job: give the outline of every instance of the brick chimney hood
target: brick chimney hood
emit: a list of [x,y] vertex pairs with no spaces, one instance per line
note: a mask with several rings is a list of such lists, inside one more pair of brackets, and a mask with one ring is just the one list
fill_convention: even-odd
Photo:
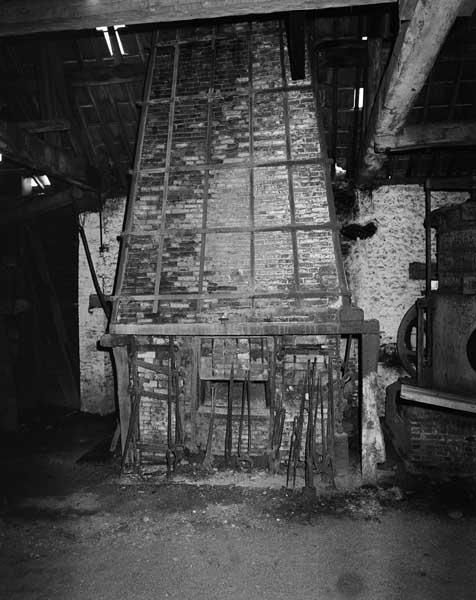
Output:
[[[145,91],[139,139],[126,220],[110,332],[128,334],[224,334],[309,333],[328,329],[334,331],[349,297],[343,269],[326,156],[322,143],[311,79],[291,80],[285,36],[280,21],[259,21],[161,30],[154,43]],[[362,319],[362,315],[352,311],[347,320]]]

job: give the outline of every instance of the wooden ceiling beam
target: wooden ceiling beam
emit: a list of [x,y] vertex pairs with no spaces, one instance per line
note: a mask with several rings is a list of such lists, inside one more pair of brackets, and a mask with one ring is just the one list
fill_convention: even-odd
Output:
[[376,150],[379,152],[398,152],[418,150],[424,148],[445,147],[476,146],[476,122],[438,122],[404,127],[400,134],[389,136],[380,136],[377,141]]
[[367,131],[364,137],[363,150],[358,180],[362,184],[372,179],[385,162],[385,155],[375,150],[381,146],[380,139],[385,136],[393,135],[401,130],[414,102],[421,90],[429,74],[441,47],[465,0],[409,0],[405,5],[405,21],[401,22],[400,31],[398,35],[386,70],[383,76],[371,111]]
[[190,2],[190,0],[140,0],[133,2],[129,0],[71,0],[67,2],[60,0],[10,0],[0,3],[0,36],[15,36],[34,33],[70,30],[92,29],[98,26],[127,25],[213,18],[254,14],[262,14],[303,10],[313,10],[330,9],[353,6],[367,6],[385,3],[396,3],[396,0],[293,0],[261,0],[255,3],[245,0],[236,0],[232,2],[223,2],[223,0],[209,0],[201,2]]
[[0,152],[6,158],[18,164],[26,166],[36,172],[57,178],[84,189],[95,190],[100,189],[100,176],[98,171],[92,167],[83,159],[74,156],[61,148],[52,145],[46,142],[39,137],[24,130],[14,123],[0,121]]

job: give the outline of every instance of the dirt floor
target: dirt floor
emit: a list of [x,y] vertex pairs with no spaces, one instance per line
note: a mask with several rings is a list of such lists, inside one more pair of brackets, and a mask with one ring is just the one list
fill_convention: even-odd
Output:
[[248,474],[213,472],[209,478],[194,476],[167,483],[154,477],[142,482],[133,477],[120,477],[118,460],[101,460],[101,452],[88,454],[91,462],[80,461],[82,456],[111,434],[112,422],[76,415],[24,430],[22,435],[5,441],[0,460],[4,488],[0,488],[0,599],[61,600],[253,599],[305,599],[460,600],[476,598],[476,487],[468,481],[395,478],[376,488],[360,488],[342,492],[321,485],[316,496],[285,490],[283,476],[270,477],[263,472]]

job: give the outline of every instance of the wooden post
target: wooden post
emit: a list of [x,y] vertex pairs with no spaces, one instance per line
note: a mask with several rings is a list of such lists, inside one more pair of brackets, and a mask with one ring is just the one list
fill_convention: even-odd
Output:
[[121,438],[121,450],[124,452],[131,413],[130,388],[130,372],[128,356],[128,351],[126,346],[113,347],[113,353],[116,375],[117,395],[119,411]]
[[377,377],[377,369],[379,345],[380,341],[378,332],[362,334],[361,339],[361,375],[362,379],[361,418],[361,463],[362,483],[375,484],[377,480],[377,464],[385,461],[385,450],[382,431],[380,425],[377,407],[378,388]]

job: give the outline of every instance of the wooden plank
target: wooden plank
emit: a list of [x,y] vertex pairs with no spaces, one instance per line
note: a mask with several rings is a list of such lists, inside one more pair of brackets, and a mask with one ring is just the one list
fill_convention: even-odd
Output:
[[123,453],[125,448],[131,413],[130,386],[129,360],[127,347],[119,346],[112,349],[116,374],[117,394],[121,434],[121,447]]
[[441,122],[437,123],[430,123],[422,125],[414,125],[406,127],[397,135],[381,135],[376,142],[376,149],[378,152],[393,151],[403,152],[404,151],[412,151],[425,148],[464,146],[474,146],[476,138],[476,122]]
[[28,167],[38,173],[47,175],[51,177],[60,179],[69,183],[88,190],[99,190],[101,178],[99,172],[90,165],[86,160],[76,157],[59,147],[49,144],[40,138],[27,132],[19,127],[15,123],[0,121],[0,152],[7,158],[14,162]]
[[[130,415],[125,442],[122,448],[122,452],[121,471],[123,471],[125,465],[134,463],[137,456],[137,443],[140,432],[139,418],[141,397],[140,392],[140,386],[137,366],[136,364],[137,348],[135,342],[128,346],[129,376]],[[121,443],[123,437],[121,432]]]
[[325,298],[329,297],[334,298],[343,294],[339,291],[327,291],[307,289],[299,291],[291,289],[287,292],[264,292],[251,294],[233,290],[218,292],[203,292],[168,294],[135,294],[119,296],[111,296],[115,300],[123,298],[128,300],[137,301],[153,301],[156,299],[164,301],[172,301],[198,299],[236,299],[251,300],[255,298]]
[[465,396],[428,388],[420,387],[402,382],[400,398],[421,404],[471,413],[476,413],[476,396]]
[[[132,2],[128,0],[104,0],[100,3],[81,0],[71,0],[66,3],[62,0],[10,0],[0,3],[0,36],[12,36],[33,33],[69,30],[92,29],[99,25],[138,24],[214,18],[237,15],[262,14],[289,11],[290,5],[289,0],[261,0],[258,4],[247,0],[235,0],[235,2],[223,2],[223,0],[209,0],[205,3],[186,0],[143,0]],[[293,0],[292,10],[317,10],[354,6],[369,6],[385,3],[395,3],[395,0]]]
[[381,147],[380,138],[400,131],[404,125],[406,118],[423,86],[429,74],[444,41],[455,20],[463,0],[415,0],[411,5],[406,16],[411,20],[402,22],[396,42],[372,109],[368,128],[365,136],[364,151],[359,176],[360,184],[370,179],[375,175],[385,162],[385,154],[376,152],[375,147]]
[[263,323],[249,322],[198,323],[128,324],[111,324],[110,329],[111,333],[125,335],[156,335],[163,336],[174,335],[210,337],[214,336],[237,337],[285,335],[330,335],[338,333],[343,335],[365,333],[379,335],[379,323],[375,320],[367,321],[325,322],[320,323],[310,322],[267,322]]

